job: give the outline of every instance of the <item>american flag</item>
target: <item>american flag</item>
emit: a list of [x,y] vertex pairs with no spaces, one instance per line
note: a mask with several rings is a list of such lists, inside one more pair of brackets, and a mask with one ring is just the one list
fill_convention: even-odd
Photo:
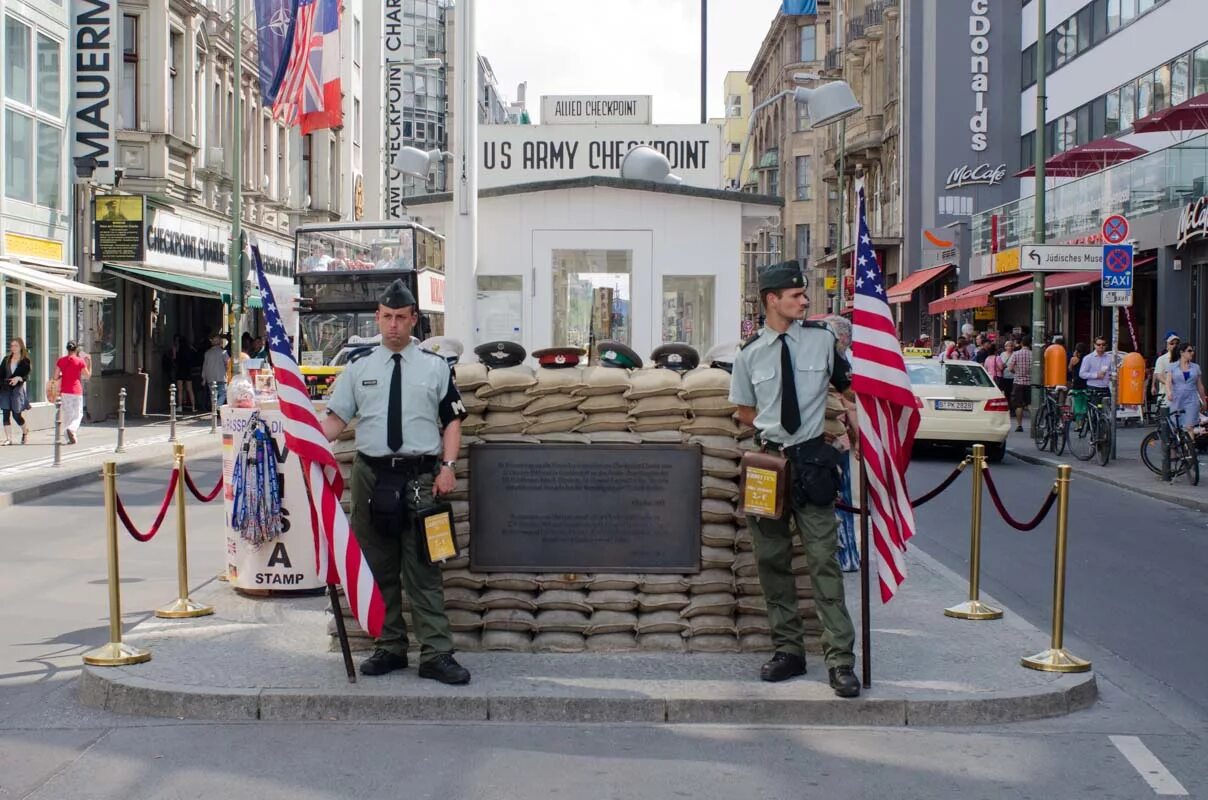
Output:
[[303,135],[324,128],[333,128],[342,125],[342,98],[340,82],[339,0],[298,0],[293,25],[293,36],[287,64],[273,108],[273,113],[290,125],[298,124]]
[[853,320],[853,389],[857,396],[860,440],[863,468],[867,477],[870,520],[878,564],[878,574],[883,602],[888,602],[906,577],[904,557],[906,542],[915,533],[915,523],[905,479],[913,442],[919,423],[919,402],[911,388],[886,295],[882,272],[872,246],[866,217],[864,191],[859,189],[858,238],[856,243],[855,284],[856,291]]
[[268,339],[281,413],[285,418],[284,432],[287,448],[297,456],[308,488],[312,523],[316,541],[317,571],[329,583],[344,586],[348,603],[362,629],[375,638],[380,634],[385,608],[381,593],[340,504],[343,482],[334,454],[321,428],[295,359],[270,286],[266,277],[258,247],[252,246],[252,254],[267,324]]

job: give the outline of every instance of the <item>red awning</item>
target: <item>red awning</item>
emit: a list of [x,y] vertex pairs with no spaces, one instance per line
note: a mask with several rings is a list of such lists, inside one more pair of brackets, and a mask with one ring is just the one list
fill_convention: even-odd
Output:
[[[1085,286],[1099,283],[1101,279],[1100,272],[1079,271],[1077,272],[1065,272],[1049,273],[1045,280],[1045,293]],[[995,298],[1000,299],[1030,295],[1032,291],[1031,282],[1013,287],[995,293]]]
[[953,263],[920,270],[912,273],[903,280],[888,289],[887,298],[888,303],[897,304],[908,302],[911,298],[915,290],[942,276],[954,267]]
[[[1107,168],[1143,155],[1149,152],[1127,142],[1107,137],[1082,144],[1057,154],[1045,161],[1046,177],[1079,177],[1101,171]],[[1035,175],[1034,165],[1016,174],[1016,177],[1030,177]]]
[[1203,93],[1172,107],[1159,111],[1135,121],[1133,125],[1134,133],[1199,131],[1208,129],[1208,93]]
[[981,307],[989,304],[995,293],[1031,280],[1028,275],[1013,275],[1013,276],[977,282],[928,304],[928,312],[932,315],[937,315],[950,311]]

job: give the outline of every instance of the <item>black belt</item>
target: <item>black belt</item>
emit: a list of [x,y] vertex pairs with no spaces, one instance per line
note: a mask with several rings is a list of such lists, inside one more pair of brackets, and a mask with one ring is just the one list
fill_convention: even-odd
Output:
[[411,472],[418,473],[435,470],[439,457],[435,455],[412,455],[390,456],[370,456],[358,451],[356,457],[369,466],[375,469],[389,470],[399,472]]

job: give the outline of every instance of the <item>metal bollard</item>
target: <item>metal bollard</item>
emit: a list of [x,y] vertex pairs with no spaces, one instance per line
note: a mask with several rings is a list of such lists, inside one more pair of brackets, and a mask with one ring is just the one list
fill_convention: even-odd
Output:
[[187,566],[187,530],[185,496],[185,467],[184,444],[174,444],[174,465],[178,472],[175,502],[177,507],[178,591],[178,598],[164,607],[155,610],[155,617],[173,619],[198,617],[213,614],[214,608],[193,601],[189,597]]
[[170,433],[169,442],[175,443],[177,440],[176,430],[177,414],[176,410],[177,406],[177,389],[174,382],[170,387]]
[[214,433],[217,431],[218,413],[217,398],[218,394],[217,387],[217,382],[210,382],[210,389],[211,423],[210,433]]
[[983,471],[986,466],[984,444],[975,444],[972,449],[972,488],[971,539],[969,588],[969,600],[944,610],[944,615],[951,617],[970,620],[990,620],[1002,618],[1004,612],[980,601],[979,594],[982,502]]
[[118,414],[117,443],[114,453],[125,453],[124,443],[127,391],[124,387],[119,390]]
[[95,666],[118,666],[146,662],[152,658],[149,651],[121,643],[121,618],[116,505],[116,462],[109,461],[103,463],[104,503],[107,533],[107,549],[110,623],[109,643],[83,654],[83,663]]
[[1042,671],[1069,673],[1090,671],[1092,662],[1074,656],[1066,651],[1063,646],[1064,610],[1066,560],[1068,533],[1069,487],[1072,469],[1067,465],[1059,465],[1058,470],[1057,487],[1058,493],[1057,510],[1058,508],[1054,580],[1051,644],[1050,649],[1029,657],[1021,658],[1021,664],[1025,667]]
[[61,450],[62,444],[61,440],[62,430],[62,425],[61,412],[62,404],[61,397],[55,399],[54,433],[53,458],[53,466],[57,467],[61,465]]

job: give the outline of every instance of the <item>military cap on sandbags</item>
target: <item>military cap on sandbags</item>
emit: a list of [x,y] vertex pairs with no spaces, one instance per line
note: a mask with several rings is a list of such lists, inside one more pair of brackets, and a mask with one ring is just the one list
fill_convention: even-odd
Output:
[[696,350],[686,343],[675,342],[662,344],[652,352],[651,358],[657,367],[669,369],[682,372],[696,368],[699,364],[700,358]]
[[464,351],[464,346],[459,340],[444,336],[429,337],[419,344],[420,348],[443,358],[451,365],[457,363]]
[[482,344],[474,348],[474,352],[482,362],[490,368],[497,368],[517,366],[525,360],[527,352],[520,344],[511,341],[501,340]]
[[797,260],[790,260],[762,267],[758,273],[758,287],[760,292],[784,289],[805,288],[806,284],[804,275]]
[[413,294],[404,281],[400,279],[396,279],[379,295],[378,300],[379,304],[392,309],[400,309],[410,306],[416,306],[417,302]]
[[584,355],[582,348],[572,347],[551,347],[532,352],[532,356],[537,359],[540,367],[553,369],[574,367],[578,365],[580,358]]
[[732,372],[733,364],[740,347],[741,342],[735,341],[716,345],[705,354],[704,360],[709,366],[726,370],[728,372]]
[[623,343],[615,341],[605,341],[596,346],[600,365],[606,367],[616,368],[639,369],[643,367],[643,362],[636,352]]

